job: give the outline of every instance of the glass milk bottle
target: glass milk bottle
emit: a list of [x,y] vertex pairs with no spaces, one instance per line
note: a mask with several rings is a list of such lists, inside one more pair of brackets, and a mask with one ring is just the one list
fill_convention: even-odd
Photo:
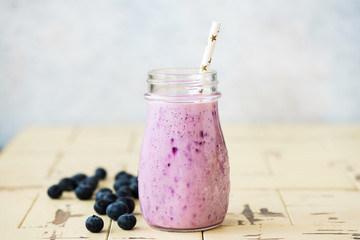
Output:
[[214,71],[199,73],[197,68],[174,68],[153,70],[148,73],[148,91],[145,95],[148,105],[147,121],[142,143],[140,156],[138,177],[139,181],[139,198],[142,214],[148,224],[156,228],[173,231],[193,231],[209,229],[218,226],[224,219],[228,206],[230,185],[228,155],[219,120],[218,109],[218,99],[221,95],[217,90],[217,73]]

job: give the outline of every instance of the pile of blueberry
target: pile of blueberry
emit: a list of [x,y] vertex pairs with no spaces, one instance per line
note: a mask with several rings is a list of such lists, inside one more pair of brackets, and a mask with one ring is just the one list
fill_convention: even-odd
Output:
[[98,185],[99,180],[106,179],[106,173],[105,169],[101,168],[97,168],[94,176],[88,176],[82,173],[78,173],[70,178],[65,178],[61,179],[59,183],[50,187],[48,190],[48,194],[51,198],[56,199],[61,198],[63,191],[71,191],[75,190],[76,197],[82,200],[90,199]]
[[[101,188],[96,192],[95,199],[94,210],[101,215],[106,215],[117,222],[120,228],[126,230],[130,230],[136,225],[136,217],[131,213],[134,211],[135,205],[133,198],[138,198],[138,182],[137,177],[130,174],[124,171],[120,171],[116,176],[114,186],[115,192],[108,188]],[[48,194],[50,198],[57,199],[62,196],[63,191],[71,191],[75,190],[75,193],[78,199],[83,200],[91,199],[92,196],[98,185],[99,180],[105,179],[107,174],[104,168],[97,168],[94,176],[89,177],[81,173],[77,174],[70,178],[62,178],[59,183],[50,187],[48,190]],[[100,217],[93,215],[86,220],[85,227],[91,232],[99,232],[103,229],[104,223]]]

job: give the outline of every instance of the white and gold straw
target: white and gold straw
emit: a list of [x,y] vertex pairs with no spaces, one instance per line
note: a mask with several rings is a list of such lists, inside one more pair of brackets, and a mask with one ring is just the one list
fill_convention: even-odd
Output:
[[222,23],[213,21],[212,24],[210,31],[209,37],[207,41],[207,43],[204,54],[202,60],[200,68],[200,72],[205,72],[209,71],[210,66],[212,59],[212,57],[214,50],[216,42],[220,29],[221,24]]

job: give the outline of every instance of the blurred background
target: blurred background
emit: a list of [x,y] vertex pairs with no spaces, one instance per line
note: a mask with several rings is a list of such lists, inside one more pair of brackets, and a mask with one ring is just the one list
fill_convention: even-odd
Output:
[[267,123],[306,123],[310,122],[347,123],[360,122],[360,1],[350,0],[287,1],[283,0],[211,1],[175,1],[157,0],[153,1],[93,0],[63,1],[43,0],[0,0],[0,146],[4,145],[14,134],[27,125],[55,125],[145,123],[146,105],[143,95],[146,90],[146,75],[148,70],[161,67],[199,66],[212,20],[217,20],[223,23],[211,67],[217,70],[220,83],[219,88],[223,95],[220,101],[220,113],[222,122]]

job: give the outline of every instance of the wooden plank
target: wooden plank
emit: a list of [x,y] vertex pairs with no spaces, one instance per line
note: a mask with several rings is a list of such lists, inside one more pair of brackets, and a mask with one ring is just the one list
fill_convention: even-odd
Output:
[[29,187],[31,188],[42,187],[47,179],[53,167],[61,157],[61,155],[59,155],[54,152],[34,152],[31,154],[20,152],[13,152],[13,153],[0,156],[0,189],[6,187],[8,188],[13,187],[20,189]]
[[323,228],[315,226],[300,226],[267,226],[258,225],[254,226],[223,226],[219,228],[212,230],[204,232],[204,240],[230,239],[235,240],[260,240],[258,239],[267,240],[334,240],[350,240],[357,239],[359,235],[359,228],[355,228],[343,229],[327,227],[328,228]]
[[329,137],[334,136],[335,138],[346,135],[349,136],[359,136],[360,132],[360,125],[358,124],[295,124],[240,124],[236,123],[234,124],[224,124],[222,127],[224,134],[230,137],[233,136],[274,136],[285,137],[292,136],[295,138],[299,138],[306,137],[310,138],[327,136]]
[[[360,162],[358,159],[356,162],[355,158],[357,157],[354,157],[350,159],[348,158],[343,162],[336,162],[334,165],[336,164],[338,167],[340,163],[344,170],[358,190],[360,190]],[[360,154],[358,155],[355,156],[360,156]]]
[[237,189],[231,191],[230,195],[230,199],[228,211],[227,215],[222,225],[240,226],[257,225],[262,225],[291,226],[291,219],[288,218],[286,211],[277,192],[274,190],[235,190]]
[[30,127],[24,129],[9,142],[3,150],[3,153],[20,152],[26,153],[49,152],[57,152],[63,150],[67,148],[72,135],[73,129],[72,127]]
[[263,154],[260,152],[245,150],[238,148],[238,144],[229,144],[228,149],[230,169],[230,173],[231,185],[232,188],[241,189],[267,188],[274,188],[273,182],[269,175],[268,170],[265,163]]
[[141,150],[142,138],[143,138],[144,130],[145,130],[144,127],[138,127],[134,132],[133,138],[134,142],[134,143],[133,147],[132,152],[136,154],[139,154]]
[[268,159],[270,163],[276,186],[281,189],[281,188],[296,189],[294,188],[303,189],[350,189],[348,190],[354,189],[354,186],[341,168],[327,164],[327,160],[320,157],[315,157],[311,155],[299,157],[293,154],[291,156],[282,154],[283,155],[275,156],[269,155]]
[[229,161],[231,169],[235,171],[239,175],[248,176],[246,175],[253,176],[260,176],[269,175],[268,170],[266,166],[264,154],[260,152],[245,150],[239,149],[237,144],[228,144],[227,149],[228,149]]
[[24,189],[4,188],[0,188],[0,202],[1,200],[0,208],[0,212],[3,219],[1,220],[0,229],[2,232],[11,229],[16,229],[21,226],[28,212],[37,199],[38,191],[37,189]]
[[[317,184],[313,184],[310,188],[316,188],[316,185],[321,188],[319,181],[325,178],[329,179],[331,176],[331,180],[326,181],[325,188],[334,188],[338,184],[337,188],[349,189],[353,189],[355,188],[360,189],[360,165],[358,159],[359,154],[348,154],[352,156],[345,154],[336,154],[332,151],[325,150],[321,151],[310,151],[295,152],[288,149],[280,151],[275,154],[270,153],[266,155],[270,165],[274,165],[275,170],[282,172],[280,174],[296,173],[291,177],[294,178],[296,174],[299,179],[304,177],[300,176],[301,172],[307,176],[305,181],[309,181],[316,180]],[[317,176],[310,177],[311,172]],[[334,185],[329,184],[333,181],[336,181]],[[311,167],[308,166],[311,161]],[[306,183],[307,186],[312,183]],[[309,169],[309,172],[305,169]]]
[[81,201],[75,198],[73,192],[65,193],[61,199],[53,200],[48,197],[45,190],[41,194],[24,221],[21,227],[22,232],[28,229],[35,229],[34,233],[37,239],[80,239],[84,238],[89,239],[106,239],[108,230],[110,225],[110,219],[107,217],[103,217],[104,223],[104,228],[100,233],[94,234],[88,231],[85,226],[85,222],[88,217],[96,213],[93,209],[94,200]]
[[358,228],[360,225],[360,210],[359,206],[360,198],[360,191],[333,190],[325,191],[302,191],[282,190],[281,192],[289,212],[296,225],[323,226],[331,226],[346,229],[354,226]]
[[130,152],[133,148],[135,141],[133,136],[136,134],[137,128],[129,126],[130,127],[114,127],[84,127],[78,129],[78,133],[76,138],[66,152],[90,152],[92,153],[97,152],[101,153],[106,152]]
[[308,152],[323,152],[325,149],[323,142],[318,139],[309,141],[309,140],[304,141],[302,140],[291,138],[275,138],[271,137],[269,138],[265,138],[261,137],[256,139],[233,139],[227,140],[227,146],[230,150],[235,149],[238,153],[245,152],[252,152],[262,154],[269,152],[276,153],[280,153],[286,151],[297,153]]
[[2,239],[10,240],[29,239],[33,240],[38,239],[57,239],[52,237],[55,236],[46,232],[47,231],[43,232],[39,231],[39,229],[27,229],[25,230],[13,228],[8,228],[2,232],[2,236],[1,234]]

